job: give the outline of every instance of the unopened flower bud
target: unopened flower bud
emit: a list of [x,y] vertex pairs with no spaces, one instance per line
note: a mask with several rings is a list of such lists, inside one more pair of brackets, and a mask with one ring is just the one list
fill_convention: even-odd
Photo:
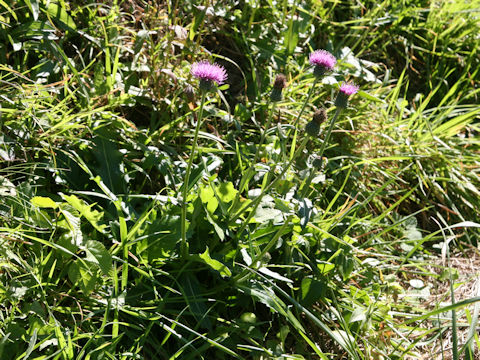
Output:
[[275,79],[273,87],[280,90],[284,89],[286,86],[286,76],[282,74],[278,74]]
[[325,157],[321,157],[317,155],[315,155],[315,159],[312,162],[313,167],[314,167],[319,170],[320,170],[325,166],[327,162],[327,158]]
[[275,79],[270,97],[272,101],[277,102],[282,100],[282,92],[283,90],[286,86],[286,79],[285,75],[281,74],[278,74]]
[[319,135],[320,131],[320,124],[318,123],[314,120],[313,120],[306,124],[305,130],[307,134],[313,137],[317,137]]
[[316,110],[313,116],[313,121],[314,121],[320,125],[321,124],[326,121],[327,117],[327,114],[325,109],[321,108]]

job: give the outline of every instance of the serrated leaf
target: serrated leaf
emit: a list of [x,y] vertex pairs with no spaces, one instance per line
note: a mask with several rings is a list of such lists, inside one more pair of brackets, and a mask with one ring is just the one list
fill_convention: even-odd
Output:
[[110,253],[106,249],[103,244],[98,241],[92,240],[87,241],[85,246],[86,256],[85,260],[95,264],[99,266],[101,270],[105,275],[109,274],[112,268],[112,259]]
[[62,198],[81,214],[88,221],[89,221],[92,226],[100,232],[104,234],[104,231],[107,226],[104,224],[99,224],[103,219],[104,213],[96,210],[92,210],[93,204],[88,206],[85,202],[74,195],[66,195],[62,194]]
[[68,276],[70,280],[73,284],[77,284],[80,288],[86,295],[90,294],[93,290],[95,286],[97,280],[92,270],[87,268],[81,263],[77,261],[73,261],[75,262],[71,263],[68,269]]

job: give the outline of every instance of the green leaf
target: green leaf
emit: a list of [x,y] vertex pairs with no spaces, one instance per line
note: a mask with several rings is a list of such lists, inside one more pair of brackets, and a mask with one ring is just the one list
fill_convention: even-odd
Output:
[[234,186],[232,182],[227,182],[225,183],[221,183],[217,188],[217,194],[220,200],[224,203],[228,203],[235,199],[236,196],[238,191],[234,188]]
[[208,311],[207,307],[205,303],[205,299],[200,295],[203,291],[200,283],[194,274],[190,273],[186,273],[180,277],[180,282],[182,285],[183,291],[182,291],[184,298],[190,309],[190,310],[201,327],[211,329],[212,325],[210,320],[208,316],[207,318]]
[[211,258],[210,256],[208,246],[207,248],[203,254],[196,255],[192,255],[191,258],[192,260],[202,262],[209,266],[213,269],[219,272],[220,274],[223,278],[230,277],[232,274],[229,268],[225,265],[219,261]]
[[215,196],[214,197],[214,192],[212,188],[208,187],[202,187],[200,190],[200,198],[202,202],[202,203],[206,204],[207,209],[210,213],[214,213],[218,206],[218,202]]
[[[7,5],[7,4],[4,0],[0,0],[0,5],[6,9],[12,16],[16,21],[18,21],[18,17],[16,15],[15,11]],[[1,352],[0,354],[1,356]]]
[[82,263],[78,261],[74,261],[68,268],[68,276],[70,280],[73,284],[77,284],[80,288],[86,295],[90,294],[93,290],[97,281],[97,279],[92,269],[86,268]]
[[370,95],[372,94],[360,90],[358,93],[358,95],[368,100],[372,100],[370,101],[385,103],[385,101],[374,96],[375,95]]
[[272,271],[266,267],[262,267],[258,269],[258,271],[265,275],[278,280],[290,283],[294,282],[292,280],[281,275],[276,272]]
[[319,263],[321,264],[317,264],[318,269],[319,269],[322,274],[325,274],[329,272],[335,268],[335,264],[329,263]]
[[48,5],[47,12],[49,16],[56,20],[61,24],[64,29],[71,29],[76,30],[76,25],[74,21],[65,8],[60,4],[58,2],[50,1]]
[[196,11],[195,18],[194,16],[193,22],[190,27],[189,38],[190,41],[193,41],[194,38],[200,25],[203,21],[205,17],[208,8],[207,7],[202,11]]
[[0,176],[0,196],[16,196],[17,194],[15,187],[15,186],[11,181],[6,178],[2,176]]
[[72,242],[75,246],[79,246],[83,244],[83,234],[81,230],[81,222],[79,217],[74,214],[75,210],[71,208],[67,209],[66,207],[71,207],[65,203],[60,209],[61,213],[65,216],[65,222],[63,222],[64,226],[62,226],[70,231],[70,235]]
[[61,194],[62,198],[81,214],[84,217],[89,221],[92,226],[100,232],[104,233],[106,226],[107,225],[98,223],[102,222],[104,213],[96,210],[92,210],[92,207],[96,204],[88,205],[85,202],[74,195],[67,195]]
[[30,200],[31,204],[37,207],[42,208],[51,208],[56,209],[58,206],[58,204],[54,201],[48,197],[35,196]]
[[90,240],[86,242],[85,250],[86,252],[86,258],[85,260],[98,265],[103,273],[108,276],[112,268],[112,259],[110,253],[106,249],[103,244],[98,241]]
[[283,212],[275,208],[275,203],[273,199],[270,195],[265,195],[260,204],[256,210],[254,217],[254,222],[262,224],[268,223],[269,221],[273,221],[274,224],[278,224],[283,223]]
[[241,285],[237,287],[247,294],[251,296],[259,301],[271,309],[287,318],[291,322],[293,326],[302,331],[305,332],[304,328],[283,301],[270,289],[265,287],[255,284],[250,287]]
[[358,306],[356,306],[355,309],[350,317],[349,322],[349,323],[358,322],[363,322],[367,320],[366,309],[362,307]]
[[39,11],[39,5],[37,0],[24,0],[32,14],[35,21],[38,19]]
[[118,149],[117,145],[107,138],[112,138],[116,135],[105,129],[102,129],[97,131],[99,135],[94,138],[94,142],[96,146],[96,151],[93,152],[97,162],[96,170],[101,179],[110,190],[115,194],[124,193],[126,189],[125,179],[122,172],[121,167],[123,156]]
[[145,222],[138,234],[139,236],[143,235],[143,240],[137,243],[137,253],[148,257],[149,261],[169,259],[176,247],[177,242],[181,240],[181,220],[179,216],[166,215],[161,217],[161,219],[157,219],[157,211],[152,211],[149,220]]
[[321,299],[325,294],[326,289],[324,283],[321,282],[312,278],[306,278],[302,279],[301,286],[301,291],[302,303],[306,306],[310,306]]
[[25,353],[25,354],[24,358],[27,359],[30,355],[32,352],[37,341],[37,329],[34,329],[33,333],[29,341],[28,347]]

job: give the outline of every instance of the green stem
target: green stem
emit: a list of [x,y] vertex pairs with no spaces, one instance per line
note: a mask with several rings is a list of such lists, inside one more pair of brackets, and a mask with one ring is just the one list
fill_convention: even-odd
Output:
[[190,154],[187,165],[183,187],[182,198],[181,228],[181,253],[184,258],[188,257],[188,245],[186,235],[186,225],[187,203],[187,195],[189,187],[189,180],[192,166],[197,144],[199,131],[202,122],[203,116],[203,111],[206,93],[202,91],[201,103],[200,104],[199,113],[195,129],[193,142]]
[[[453,360],[459,360],[458,347],[457,322],[456,310],[452,309],[451,313],[452,319],[452,344],[453,342],[452,351],[452,356]],[[454,283],[452,273],[452,269],[450,261],[449,245],[448,241],[446,245],[447,249],[447,262],[449,274],[449,282],[451,294],[451,302],[453,306],[455,304]]]
[[[307,104],[308,104],[311,97],[313,93],[313,91],[319,79],[320,78],[315,78],[314,82],[308,93],[307,97],[293,125],[295,129],[295,132],[293,137],[290,155],[290,159],[292,159],[295,150],[298,131],[298,124],[301,117],[302,116]],[[287,134],[287,139],[288,139],[290,135],[290,131],[288,131]]]
[[[324,139],[321,146],[320,150],[318,154],[320,163],[319,168],[321,168],[322,164],[322,157],[331,134],[335,123],[339,115],[343,109],[344,108],[337,107],[336,111],[334,115],[331,120]],[[309,176],[306,183],[305,184],[300,190],[301,197],[305,197],[311,182],[316,172],[315,169],[312,168]]]
[[292,158],[282,171],[269,185],[262,190],[258,197],[254,199],[251,203],[245,204],[231,220],[231,222],[235,222],[247,208],[253,205],[252,209],[240,228],[237,232],[237,237],[241,235],[244,230],[249,223],[260,203],[264,195],[270,191],[285,174],[289,169],[292,165],[294,161],[303,150],[307,143],[310,138],[306,137],[305,138],[294,154]]
[[272,121],[274,112],[276,107],[276,102],[273,102],[269,115],[267,122],[263,131],[262,132],[260,141],[257,147],[256,153],[255,154],[253,163],[256,164],[261,147],[266,137],[266,133],[270,126]]
[[261,135],[260,141],[257,147],[253,162],[253,166],[250,166],[247,170],[246,174],[242,178],[240,182],[239,190],[236,195],[232,205],[230,209],[235,209],[241,194],[246,184],[254,173],[254,167],[257,162],[260,151],[264,141],[266,137],[266,133],[270,126],[272,121],[276,105],[276,102],[273,102],[265,127]]
[[[280,228],[265,247],[263,248],[261,252],[252,259],[252,267],[255,268],[257,267],[257,262],[262,259],[267,252],[275,245],[280,237],[280,236],[284,234],[284,230],[288,225],[289,224],[292,217],[292,215],[290,215]],[[248,271],[249,270],[245,269],[244,270],[232,278],[232,279],[234,283],[241,282],[248,272]]]

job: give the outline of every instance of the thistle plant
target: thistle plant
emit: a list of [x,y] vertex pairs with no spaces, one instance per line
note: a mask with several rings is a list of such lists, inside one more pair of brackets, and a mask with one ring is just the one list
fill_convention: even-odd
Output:
[[240,193],[243,191],[245,186],[254,174],[254,167],[258,160],[258,156],[260,155],[260,151],[265,140],[267,131],[270,127],[272,121],[276,106],[277,102],[281,101],[283,96],[283,90],[287,84],[287,80],[285,74],[278,74],[275,79],[270,96],[271,108],[269,103],[266,108],[270,107],[268,118],[263,130],[262,129],[261,137],[256,150],[253,161],[253,166],[249,167],[246,174],[242,178],[240,182],[239,191],[236,196],[233,203],[232,208],[235,209],[240,197]]
[[262,146],[266,136],[266,132],[269,128],[271,124],[275,110],[277,102],[282,101],[282,94],[283,90],[286,86],[286,77],[282,74],[278,74],[275,79],[270,97],[270,100],[272,103],[268,118],[265,126],[262,132],[259,144],[257,147],[256,153],[254,159],[254,163],[256,163],[261,147]]
[[[332,71],[336,63],[336,59],[332,54],[325,50],[318,50],[310,54],[309,60],[310,64],[314,66],[314,71],[315,79],[313,84],[309,91],[300,111],[294,123],[295,132],[292,143],[291,152],[288,163],[284,167],[280,173],[270,182],[268,186],[264,187],[259,195],[255,198],[251,204],[247,204],[240,209],[230,220],[232,222],[236,221],[247,208],[252,206],[252,209],[240,228],[237,233],[238,237],[243,232],[251,219],[254,215],[264,195],[268,193],[278,182],[283,177],[293,164],[296,159],[303,151],[309,139],[307,135],[297,149],[296,142],[298,130],[298,123],[306,107],[309,102],[317,83],[325,73]],[[315,118],[319,123],[326,118],[326,114],[322,112],[317,114]],[[314,124],[310,131],[318,134],[320,128],[320,124]],[[278,99],[278,94],[275,93],[275,84],[272,93],[271,98]],[[278,84],[283,83],[282,79],[278,79]],[[317,126],[317,132],[313,127]],[[271,118],[270,116],[268,123],[268,125]],[[243,190],[241,185],[241,191]]]
[[[353,84],[345,83],[340,86],[335,102],[336,110],[334,115],[331,119],[320,149],[315,160],[314,167],[321,170],[323,163],[322,157],[329,140],[334,125],[339,115],[348,105],[348,101],[349,97],[358,91],[359,87]],[[324,121],[327,118],[325,110],[317,110],[311,122],[307,124],[306,130],[309,135],[316,136],[319,134],[319,126],[318,122],[320,118]],[[313,168],[308,178],[300,191],[302,197],[304,197],[315,174],[315,170]]]
[[293,138],[291,151],[290,158],[292,158],[295,150],[297,134],[298,134],[298,123],[306,107],[309,102],[315,88],[317,84],[325,74],[333,70],[336,64],[336,59],[329,51],[323,50],[317,50],[310,54],[309,58],[309,62],[314,68],[313,72],[315,77],[313,84],[308,93],[305,101],[294,123],[295,132]]
[[206,95],[210,91],[214,89],[216,84],[221,85],[227,78],[227,74],[225,69],[216,63],[212,64],[207,61],[201,61],[193,64],[191,68],[191,73],[195,78],[199,79],[199,86],[201,93],[201,99],[195,128],[193,141],[186,169],[182,195],[181,229],[181,250],[182,256],[187,257],[188,255],[188,245],[186,235],[187,197],[189,186],[189,180],[197,145],[199,131],[203,118],[203,111]]

